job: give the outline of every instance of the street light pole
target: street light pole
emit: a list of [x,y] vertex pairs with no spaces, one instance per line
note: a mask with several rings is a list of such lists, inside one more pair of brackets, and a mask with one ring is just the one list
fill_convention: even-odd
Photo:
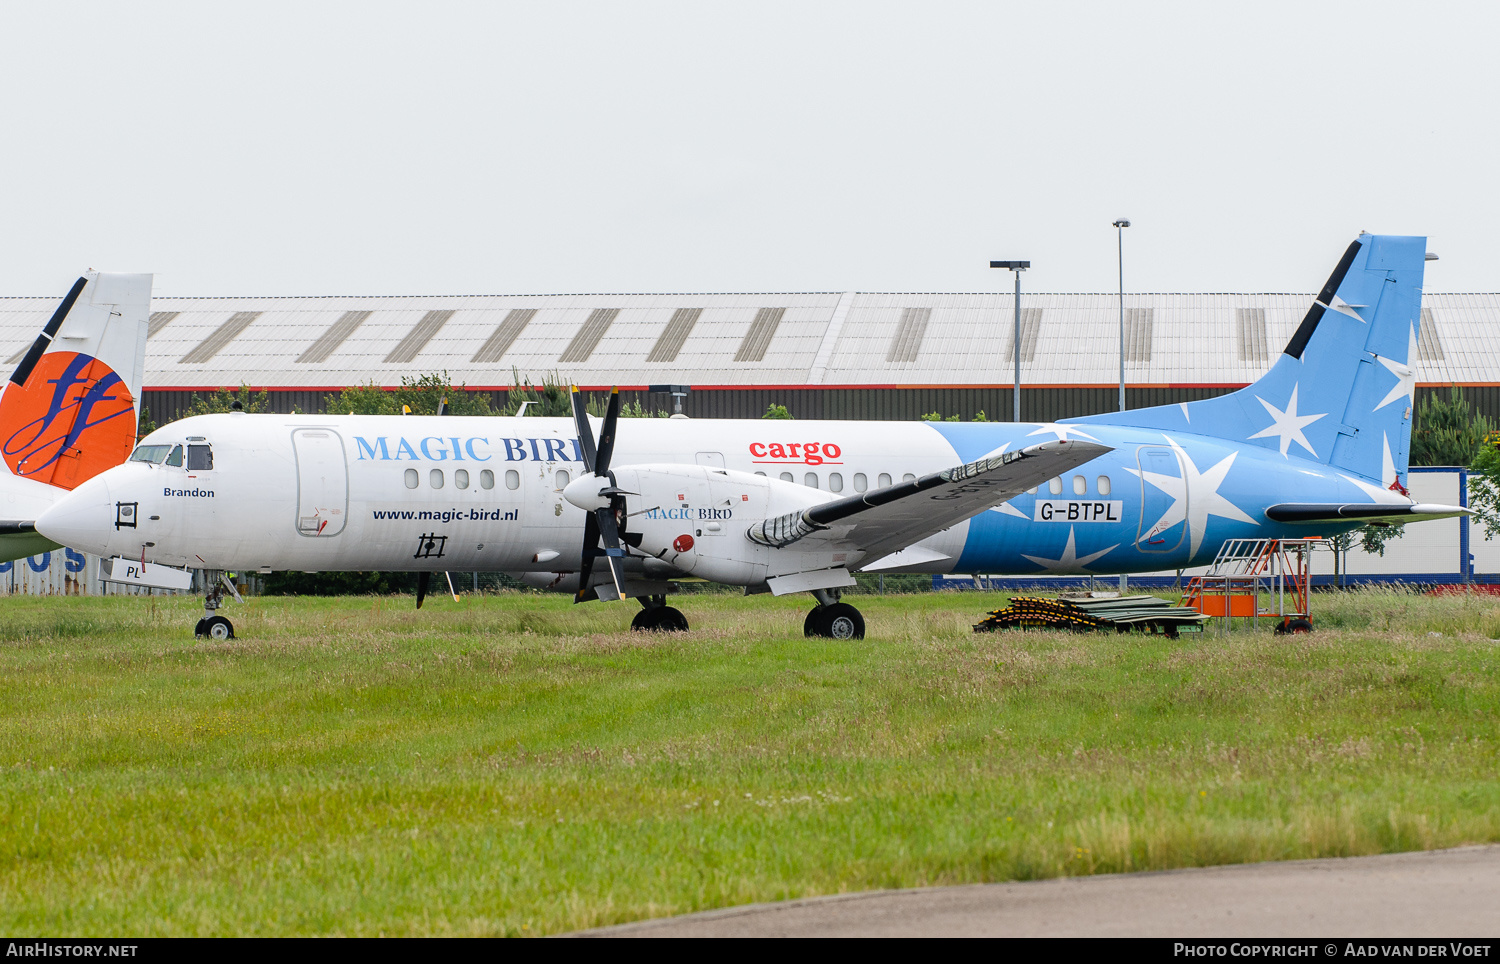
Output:
[[[1120,412],[1124,412],[1126,408],[1125,383],[1125,337],[1123,287],[1123,229],[1131,225],[1129,219],[1116,219],[1113,224],[1117,229],[1118,254],[1119,302],[1119,326],[1120,344],[1119,367],[1119,389],[1118,406]],[[1128,591],[1128,577],[1122,573],[1119,577],[1119,591],[1122,596]]]
[[1131,226],[1130,220],[1121,218],[1114,221],[1113,226],[1117,227],[1119,274],[1119,337],[1120,341],[1118,410],[1122,412],[1126,411],[1125,380],[1125,336],[1123,290],[1123,229]]
[[1030,261],[990,261],[990,268],[1005,268],[1013,271],[1015,279],[1013,350],[1014,367],[1013,398],[1013,422],[1020,423],[1021,334],[1020,317],[1020,272],[1030,267]]

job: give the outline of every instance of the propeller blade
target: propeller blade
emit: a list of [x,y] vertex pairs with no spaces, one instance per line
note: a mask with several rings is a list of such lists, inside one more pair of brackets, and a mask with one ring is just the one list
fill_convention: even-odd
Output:
[[594,513],[590,512],[585,515],[585,529],[583,543],[583,548],[579,576],[579,587],[575,595],[575,604],[582,601],[589,588],[589,581],[592,570],[594,557],[599,538],[599,529]]
[[593,514],[598,519],[597,523],[605,548],[605,555],[617,593],[623,598],[623,585],[624,581],[623,562],[625,555],[625,550],[621,543],[620,537],[615,518],[614,505],[596,510]]
[[613,387],[601,429],[595,465],[590,467],[590,471],[599,476],[605,476],[608,472],[613,451],[620,404],[618,387]]
[[430,580],[430,572],[424,571],[419,573],[416,601],[416,608],[420,609],[427,593]]
[[436,413],[439,417],[445,415],[448,405],[448,401],[446,395],[441,397],[437,407]]
[[584,465],[587,472],[593,473],[597,457],[594,437],[591,424],[588,419],[586,408],[586,401],[576,386],[573,385],[571,398],[575,425],[582,451]]
[[453,599],[456,603],[460,601],[459,597],[454,587],[450,572],[445,571],[445,577],[447,581],[449,592]]

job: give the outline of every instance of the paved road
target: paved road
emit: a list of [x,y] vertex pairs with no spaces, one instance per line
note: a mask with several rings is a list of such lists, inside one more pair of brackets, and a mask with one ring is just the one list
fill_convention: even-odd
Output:
[[856,936],[1075,936],[1500,937],[1500,845],[1371,857],[1292,861],[1150,873],[864,893],[740,907],[585,932],[587,936],[635,937]]

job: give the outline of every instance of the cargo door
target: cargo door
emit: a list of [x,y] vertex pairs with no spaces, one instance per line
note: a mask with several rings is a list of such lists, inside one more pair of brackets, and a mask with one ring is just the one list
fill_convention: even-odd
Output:
[[297,473],[298,492],[295,522],[298,534],[309,537],[331,537],[342,533],[347,520],[348,500],[348,473],[341,436],[329,429],[297,429],[292,434]]
[[1161,553],[1173,551],[1181,545],[1187,528],[1187,494],[1185,477],[1176,452],[1171,448],[1160,446],[1142,446],[1138,452],[1142,490],[1141,513],[1136,547],[1142,552]]

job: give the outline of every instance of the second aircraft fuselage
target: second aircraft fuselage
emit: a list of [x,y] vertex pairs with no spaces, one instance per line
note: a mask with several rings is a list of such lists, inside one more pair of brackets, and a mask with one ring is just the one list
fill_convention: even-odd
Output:
[[[67,519],[52,521],[72,545],[99,553],[209,569],[567,572],[578,569],[585,514],[564,499],[562,489],[584,470],[572,420],[560,418],[233,415],[186,418],[156,431],[141,444],[184,448],[157,461],[132,461],[80,486]],[[1270,522],[1263,510],[1279,502],[1367,502],[1379,497],[1379,487],[1319,463],[1211,437],[1105,425],[752,420],[628,419],[620,421],[614,465],[692,463],[779,478],[843,497],[965,463],[1002,448],[1013,450],[1063,436],[1096,440],[1114,451],[920,543],[926,560],[887,571],[1033,574],[1155,571],[1208,563],[1224,539],[1305,536],[1353,528],[1291,526]],[[742,539],[753,519],[739,517],[735,505],[651,506],[672,514],[694,538]]]

